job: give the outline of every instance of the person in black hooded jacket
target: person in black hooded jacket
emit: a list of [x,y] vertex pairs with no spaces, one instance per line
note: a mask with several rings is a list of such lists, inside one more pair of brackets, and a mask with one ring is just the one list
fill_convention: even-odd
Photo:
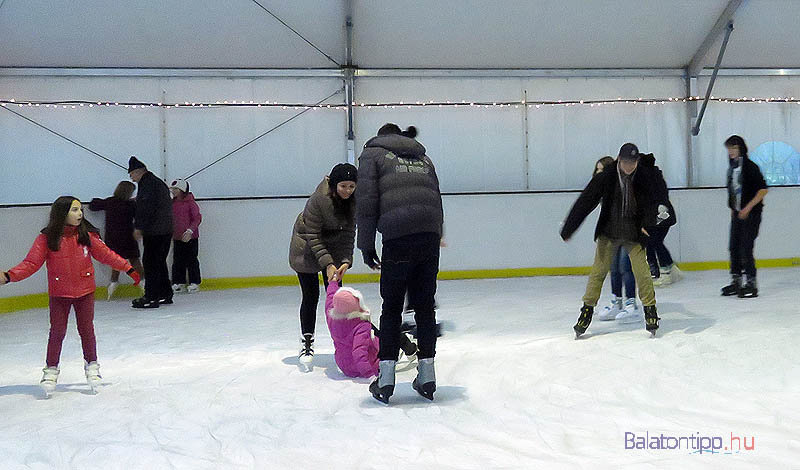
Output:
[[636,283],[639,287],[639,296],[644,308],[646,329],[654,335],[659,326],[656,308],[656,299],[644,249],[648,238],[645,227],[657,225],[658,207],[667,201],[666,185],[658,168],[639,164],[640,156],[637,146],[627,142],[621,147],[617,161],[607,166],[602,173],[594,176],[572,207],[562,226],[560,235],[564,241],[568,241],[586,217],[601,203],[601,210],[594,237],[597,243],[595,259],[588,281],[579,318],[574,328],[577,337],[582,335],[590,325],[594,309],[600,296],[604,280],[609,271],[613,256],[618,246],[623,245],[628,251]]
[[[382,269],[380,284],[383,307],[380,322],[379,376],[370,386],[370,391],[377,400],[387,403],[394,390],[395,367],[400,347],[399,341],[405,292],[415,307],[418,345],[418,374],[411,386],[424,397],[432,400],[435,389],[434,361],[436,341],[436,328],[434,308],[443,220],[442,200],[435,168],[424,147],[414,139],[417,131],[413,126],[402,132],[396,124],[386,124],[378,131],[378,135],[367,142],[359,158],[358,185],[356,192],[357,246],[362,252],[365,263],[373,269]],[[375,248],[376,230],[382,233],[382,263]]]
[[[644,227],[649,235],[646,248],[648,261],[655,286],[664,286],[680,279],[681,271],[675,264],[670,252],[663,243],[671,226],[676,224],[677,220],[675,211],[667,195],[665,203],[659,206],[655,225]],[[641,154],[640,162],[644,166],[659,168],[655,165],[655,158],[653,154]],[[668,194],[666,183],[662,177],[663,187],[658,190],[663,194]]]

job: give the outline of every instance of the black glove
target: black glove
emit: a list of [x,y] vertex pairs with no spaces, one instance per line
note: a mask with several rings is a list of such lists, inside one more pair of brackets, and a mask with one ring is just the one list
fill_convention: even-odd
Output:
[[372,269],[377,269],[380,265],[380,260],[376,252],[373,248],[372,250],[362,250],[362,254],[364,263]]

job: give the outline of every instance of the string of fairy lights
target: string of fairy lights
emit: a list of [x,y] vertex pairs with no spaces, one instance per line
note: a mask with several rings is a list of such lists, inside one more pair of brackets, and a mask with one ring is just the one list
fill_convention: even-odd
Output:
[[[293,103],[287,102],[244,100],[162,102],[130,101],[126,102],[116,101],[58,100],[31,100],[11,98],[0,100],[0,107],[31,107],[57,109],[103,108],[109,107],[144,110],[159,108],[167,109],[204,108],[260,108],[290,110],[345,110],[349,107],[344,103],[327,104],[323,103]],[[571,107],[578,106],[591,108],[618,105],[640,105],[650,106],[703,101],[703,97],[699,96],[685,97],[653,98],[635,98],[551,100],[483,101],[455,100],[401,101],[383,102],[353,102],[351,107],[368,109],[379,108],[387,109],[442,108],[464,108],[468,109],[483,108],[519,108],[524,107],[536,109],[551,107]],[[779,104],[800,103],[800,99],[793,97],[712,97],[708,101],[719,103],[740,104],[764,103]]]

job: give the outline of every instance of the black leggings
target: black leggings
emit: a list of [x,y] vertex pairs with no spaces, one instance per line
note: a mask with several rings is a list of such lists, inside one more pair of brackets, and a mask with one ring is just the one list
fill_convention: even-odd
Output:
[[[300,316],[301,330],[302,334],[314,334],[315,330],[316,315],[320,292],[319,287],[319,280],[318,273],[297,273],[300,284],[302,295],[302,300],[300,310]],[[326,291],[328,286],[328,280],[326,271],[322,271],[322,278]]]

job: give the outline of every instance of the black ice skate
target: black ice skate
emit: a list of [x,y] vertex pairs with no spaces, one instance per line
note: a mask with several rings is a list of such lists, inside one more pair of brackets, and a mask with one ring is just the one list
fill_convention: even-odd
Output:
[[149,299],[146,297],[141,297],[132,301],[132,308],[159,308],[159,301],[155,299]]
[[418,373],[417,377],[413,380],[412,385],[413,389],[419,393],[423,397],[433,402],[433,395],[436,390],[435,375],[434,362],[434,358],[426,358],[424,359],[420,359],[417,366]]
[[383,360],[379,362],[379,374],[377,379],[370,384],[369,390],[375,399],[385,404],[389,404],[389,399],[393,394],[395,383],[395,371],[396,361],[390,360]]
[[402,332],[400,334],[400,346],[403,353],[409,360],[413,360],[413,357],[417,354],[418,350],[417,344],[413,343],[406,333]]
[[577,340],[584,333],[591,323],[593,312],[594,307],[590,306],[584,304],[580,311],[580,315],[577,322],[573,328],[575,332]]
[[758,291],[755,278],[750,278],[748,277],[747,281],[742,285],[737,294],[739,298],[752,298],[758,296]]
[[657,315],[656,305],[652,306],[644,306],[645,321],[646,325],[646,329],[650,332],[652,336],[656,336],[656,331],[659,327],[658,321],[661,319]]
[[721,296],[730,296],[737,295],[741,289],[741,276],[734,275],[731,284],[726,286],[721,289]]

